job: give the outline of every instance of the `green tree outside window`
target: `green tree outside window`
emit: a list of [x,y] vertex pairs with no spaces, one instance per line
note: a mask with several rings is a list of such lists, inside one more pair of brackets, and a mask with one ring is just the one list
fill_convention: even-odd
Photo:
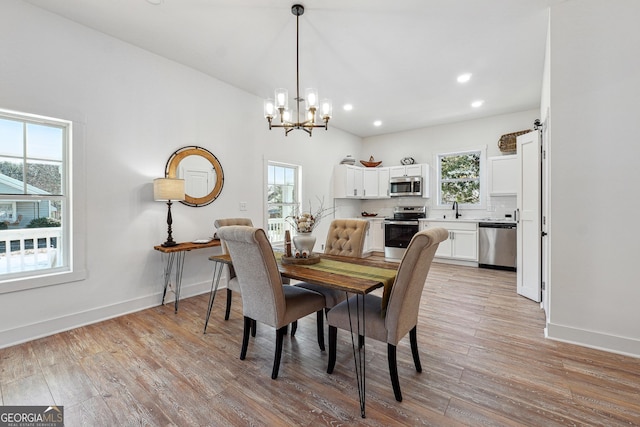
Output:
[[481,151],[473,151],[467,152],[443,155],[439,155],[440,187],[440,194],[439,205],[447,205],[455,201],[460,204],[475,205],[480,205],[480,165]]

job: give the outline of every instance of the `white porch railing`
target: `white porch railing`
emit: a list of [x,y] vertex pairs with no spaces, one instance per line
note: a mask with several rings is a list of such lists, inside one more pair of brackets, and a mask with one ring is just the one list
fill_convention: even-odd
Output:
[[[48,227],[46,228],[21,228],[4,230],[0,230],[0,274],[12,273],[57,267],[61,265],[62,257],[59,255],[62,247],[62,231],[60,227]],[[32,249],[26,249],[28,241],[32,241]],[[38,244],[44,239],[44,244]],[[55,243],[52,243],[52,239],[55,239]]]
[[268,219],[268,226],[267,233],[270,243],[279,242],[284,242],[284,236],[286,228],[284,219],[280,218],[275,218],[273,219]]

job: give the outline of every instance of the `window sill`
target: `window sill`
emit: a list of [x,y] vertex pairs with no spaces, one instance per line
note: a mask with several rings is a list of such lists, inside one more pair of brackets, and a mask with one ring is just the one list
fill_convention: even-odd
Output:
[[0,282],[0,294],[23,291],[43,287],[79,281],[86,279],[86,270],[81,270],[77,271],[43,272],[42,275],[37,276],[33,274],[27,277],[19,277]]

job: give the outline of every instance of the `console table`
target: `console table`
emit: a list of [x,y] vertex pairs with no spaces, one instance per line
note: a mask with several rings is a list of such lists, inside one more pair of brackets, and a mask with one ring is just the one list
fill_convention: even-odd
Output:
[[186,253],[192,250],[202,249],[206,248],[217,247],[221,245],[220,240],[215,239],[205,243],[199,243],[187,242],[179,243],[175,246],[165,247],[161,245],[154,246],[155,250],[159,251],[164,255],[168,255],[164,270],[164,287],[162,301],[163,305],[165,299],[168,286],[170,282],[171,273],[175,263],[175,311],[177,314],[178,308],[184,262]]

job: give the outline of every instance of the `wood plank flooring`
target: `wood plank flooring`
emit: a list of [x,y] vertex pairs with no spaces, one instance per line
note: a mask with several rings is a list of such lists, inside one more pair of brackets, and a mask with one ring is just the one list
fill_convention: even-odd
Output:
[[239,360],[242,330],[241,300],[236,294],[230,320],[223,321],[225,292],[218,292],[207,335],[202,333],[208,294],[183,300],[177,315],[169,304],[0,350],[0,398],[3,405],[64,405],[67,426],[161,425],[190,426],[358,425],[507,426],[640,426],[640,360],[548,340],[543,337],[544,315],[537,304],[516,295],[514,273],[433,263],[423,294],[418,327],[418,337],[423,373],[415,372],[407,336],[398,347],[398,367],[404,402],[395,401],[388,374],[386,344],[368,339],[366,347],[367,369],[366,419],[360,418],[352,352],[348,334],[339,330],[337,363],[333,375],[326,374],[327,354],[317,347],[314,315],[301,320],[295,338],[286,337],[279,379],[271,380],[275,330],[259,323],[257,337],[250,340],[246,361]]

